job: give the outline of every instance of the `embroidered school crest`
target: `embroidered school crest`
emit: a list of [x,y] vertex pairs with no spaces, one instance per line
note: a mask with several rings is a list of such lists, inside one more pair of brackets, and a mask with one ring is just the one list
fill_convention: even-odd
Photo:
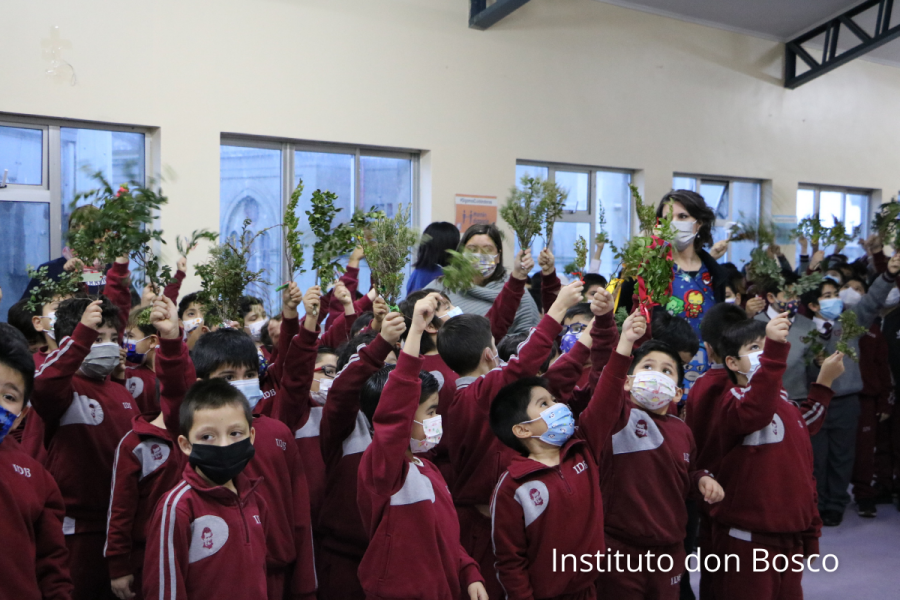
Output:
[[159,461],[163,460],[163,456],[161,448],[158,444],[153,444],[150,449],[151,451],[151,455],[154,460]]
[[635,433],[638,437],[643,438],[647,436],[648,432],[647,423],[643,420],[639,420],[636,424],[635,429]]
[[202,533],[202,545],[204,549],[211,550],[213,547],[213,534],[210,528],[206,526]]
[[538,490],[533,488],[530,492],[530,497],[535,506],[539,506],[543,505],[543,498]]

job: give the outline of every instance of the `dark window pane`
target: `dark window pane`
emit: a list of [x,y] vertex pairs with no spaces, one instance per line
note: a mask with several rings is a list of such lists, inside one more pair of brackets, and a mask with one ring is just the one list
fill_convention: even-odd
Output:
[[19,300],[26,287],[29,280],[27,272],[29,266],[35,268],[49,260],[50,237],[49,232],[49,204],[28,202],[2,201],[0,205],[0,281],[3,296],[0,302],[0,320],[6,321],[9,307]]
[[4,171],[8,171],[7,176],[7,183],[21,185],[42,185],[42,161],[43,155],[42,148],[43,132],[39,129],[0,126],[0,181],[2,181]]

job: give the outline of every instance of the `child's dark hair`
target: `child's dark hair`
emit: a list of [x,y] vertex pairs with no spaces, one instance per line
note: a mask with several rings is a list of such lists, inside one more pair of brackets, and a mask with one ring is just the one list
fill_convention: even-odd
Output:
[[239,309],[241,318],[245,318],[247,314],[251,312],[254,306],[259,306],[263,307],[263,312],[265,312],[264,303],[262,299],[247,295],[245,295],[240,298],[239,305]]
[[462,375],[472,372],[478,367],[484,349],[490,347],[492,343],[491,329],[489,320],[483,316],[474,314],[463,314],[447,321],[438,332],[437,346],[440,356],[451,370]]
[[370,324],[374,318],[374,314],[371,310],[363,313],[355,320],[351,326],[350,333],[351,338],[356,336],[365,328],[370,325]]
[[845,276],[843,285],[847,285],[850,281],[855,281],[861,284],[862,288],[867,292],[869,287],[864,279],[855,274],[850,275],[846,277]]
[[272,351],[274,347],[274,343],[268,330],[269,324],[272,318],[267,319],[265,324],[260,332],[260,341],[262,345],[270,351]]
[[799,277],[795,272],[785,271],[781,273],[785,283],[782,284],[774,279],[767,278],[760,284],[756,287],[761,290],[764,295],[771,293],[776,297],[780,292],[784,291],[790,286],[796,283],[799,279]]
[[631,375],[639,362],[645,357],[652,352],[658,352],[666,354],[675,361],[677,370],[677,378],[676,383],[679,387],[682,385],[684,377],[684,363],[676,350],[664,342],[652,338],[633,351],[633,359],[628,374]]
[[17,328],[7,323],[0,322],[0,363],[21,374],[24,384],[24,398],[27,402],[33,387],[35,368],[34,360],[25,337]]
[[[508,362],[510,358],[518,353],[518,347],[529,338],[527,333],[521,333],[517,334],[509,334],[504,337],[497,346],[497,352],[501,360]],[[558,341],[554,340],[552,349],[547,358],[538,371],[544,374],[549,368],[553,357],[558,355],[560,351]]]
[[189,294],[182,297],[178,304],[178,316],[180,320],[183,320],[183,314],[187,311],[191,304],[200,302],[199,297],[199,292],[195,292]]
[[432,222],[425,229],[417,251],[417,257],[413,268],[431,269],[437,266],[446,266],[449,262],[449,256],[446,250],[456,250],[460,240],[460,233],[458,228],[450,222]]
[[7,319],[8,323],[21,333],[29,344],[39,344],[43,345],[44,339],[42,335],[35,329],[32,319],[33,316],[41,316],[40,312],[33,313],[27,309],[28,298],[23,298],[11,306],[8,311]]
[[[360,409],[367,418],[369,423],[373,423],[373,417],[376,410],[383,390],[388,380],[390,373],[395,369],[397,365],[386,364],[369,378],[360,389]],[[419,404],[438,393],[440,388],[438,381],[432,374],[426,371],[420,371],[419,376],[421,388]]]
[[586,273],[582,278],[585,291],[592,286],[598,285],[605,289],[608,284],[607,279],[603,276],[599,274],[595,273]]
[[149,316],[142,314],[146,311],[148,312],[153,309],[150,305],[145,307],[135,307],[130,311],[126,325],[126,330],[136,328],[145,336],[156,335],[157,331],[155,327],[148,322],[141,324],[142,316]]
[[716,216],[712,209],[707,205],[703,197],[698,193],[688,190],[672,190],[661,199],[656,211],[657,218],[661,218],[666,205],[672,201],[682,204],[689,214],[701,224],[697,235],[694,239],[694,247],[698,250],[705,246],[714,244],[711,229],[715,222]]
[[196,382],[188,391],[180,408],[179,417],[179,423],[181,434],[188,438],[193,425],[194,415],[197,411],[207,409],[215,409],[228,406],[239,406],[243,411],[248,423],[252,426],[253,418],[251,409],[245,395],[225,380],[220,378],[214,378]]
[[564,322],[569,319],[573,319],[580,316],[586,316],[590,321],[593,317],[593,313],[591,312],[590,303],[581,302],[567,310],[564,318]]
[[514,382],[502,388],[491,403],[489,418],[491,428],[496,437],[503,443],[524,456],[528,456],[528,450],[519,438],[512,431],[513,426],[530,420],[527,410],[531,397],[531,390],[538,387],[548,389],[548,383],[545,379],[538,377],[529,377]]
[[[57,319],[54,328],[54,332],[58,344],[64,337],[71,336],[81,319],[86,309],[94,301],[89,298],[70,298],[60,303],[56,312]],[[106,326],[118,329],[120,324],[119,319],[119,309],[105,296],[101,295],[99,299],[103,302],[100,304],[102,319],[100,326]]]
[[366,331],[368,332],[358,334],[339,346],[336,351],[337,359],[337,369],[339,373],[346,365],[352,356],[358,353],[361,346],[367,346],[377,337],[378,333],[373,331]]
[[198,378],[207,379],[211,374],[224,365],[229,365],[259,371],[259,357],[257,348],[251,337],[242,331],[234,329],[219,329],[201,336],[190,353]]
[[654,311],[651,329],[653,339],[664,342],[677,352],[686,352],[693,356],[699,351],[699,339],[696,333],[689,323],[683,318],[670,315],[666,310]]
[[[420,300],[435,292],[435,290],[423,289],[408,295],[403,301],[399,303],[399,308],[404,318],[407,327],[401,338],[405,340],[407,335],[411,328],[415,304]],[[420,346],[420,350],[421,354],[427,354],[435,349],[435,344],[430,335],[422,335]],[[443,320],[435,314],[431,321],[432,326],[436,329],[441,328]],[[437,292],[444,296],[449,302],[449,297],[442,292]]]
[[326,346],[319,346],[317,349],[316,361],[319,362],[320,358],[326,355],[332,355],[337,357],[338,355],[337,351],[333,348]]
[[726,357],[739,357],[741,347],[765,336],[767,323],[753,319],[749,319],[726,328],[721,336],[720,345],[721,349],[720,356],[725,364]]
[[717,303],[707,311],[700,324],[700,334],[705,342],[709,344],[714,352],[721,358],[722,354],[720,341],[723,332],[732,325],[743,322],[747,320],[747,314],[743,309],[736,305],[724,303]]
[[812,311],[808,308],[811,303],[819,304],[819,299],[824,293],[825,286],[830,286],[834,288],[836,293],[840,290],[842,284],[836,283],[835,281],[828,279],[824,279],[817,287],[810,290],[801,295],[800,300],[801,304],[808,310]]

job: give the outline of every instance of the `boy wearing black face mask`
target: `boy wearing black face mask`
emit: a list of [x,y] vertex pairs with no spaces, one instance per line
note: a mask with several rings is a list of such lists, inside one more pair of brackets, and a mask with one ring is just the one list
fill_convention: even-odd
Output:
[[242,473],[254,455],[255,432],[250,407],[242,393],[220,378],[197,382],[188,392],[179,412],[180,427],[184,434],[178,437],[179,449],[188,462],[183,471],[183,480],[159,501],[149,528],[143,587],[145,597],[174,599],[198,597],[219,598],[240,597],[258,599],[267,597],[266,554],[266,528],[269,524],[266,504],[255,492],[261,482]]
[[111,594],[103,552],[114,455],[119,441],[131,428],[131,420],[137,413],[135,401],[123,386],[110,382],[110,375],[120,363],[120,348],[118,342],[118,310],[104,298],[96,301],[77,298],[64,301],[58,306],[55,332],[60,347],[48,356],[35,377],[32,405],[45,427],[44,442],[47,448],[46,466],[58,483],[66,505],[66,515],[63,527],[70,554],[70,564],[75,588],[73,599],[108,598]]

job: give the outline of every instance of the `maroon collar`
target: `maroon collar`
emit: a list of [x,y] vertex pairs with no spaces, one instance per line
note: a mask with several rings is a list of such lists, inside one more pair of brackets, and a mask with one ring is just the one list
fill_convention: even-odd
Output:
[[203,495],[213,499],[222,504],[235,504],[244,502],[260,483],[262,478],[250,479],[242,473],[236,476],[233,481],[238,495],[223,486],[211,486],[197,473],[189,463],[184,466],[183,478],[194,490]]

